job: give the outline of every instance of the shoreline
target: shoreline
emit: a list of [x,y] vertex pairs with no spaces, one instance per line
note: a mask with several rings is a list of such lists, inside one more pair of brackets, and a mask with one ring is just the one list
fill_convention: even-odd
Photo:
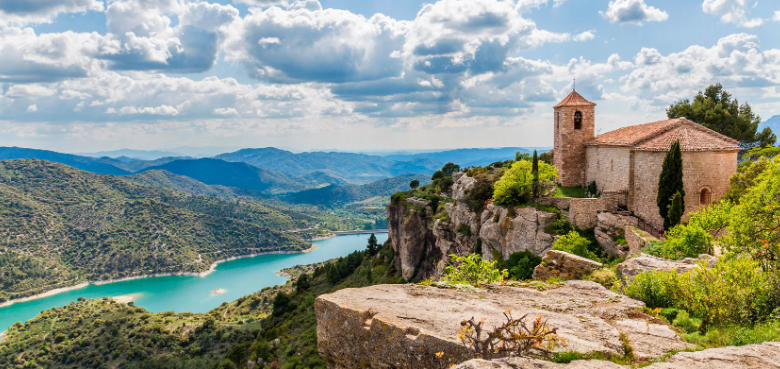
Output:
[[64,292],[68,292],[86,287],[90,285],[97,285],[95,286],[147,278],[175,276],[205,277],[214,272],[219,264],[224,262],[264,255],[283,254],[303,254],[308,253],[317,249],[318,245],[313,245],[309,248],[301,251],[274,251],[236,256],[217,260],[213,262],[208,270],[201,272],[187,272],[159,273],[139,275],[98,281],[87,281],[72,286],[57,288],[38,294],[17,299],[13,299],[0,303],[0,308],[8,307],[16,303],[26,302],[34,300],[53,296]]

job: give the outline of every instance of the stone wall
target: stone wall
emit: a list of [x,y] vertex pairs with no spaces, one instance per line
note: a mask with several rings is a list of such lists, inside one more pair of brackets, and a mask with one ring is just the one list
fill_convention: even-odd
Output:
[[[585,144],[594,138],[595,120],[595,107],[578,107],[564,106],[555,109],[554,161],[559,177],[555,180],[564,186],[571,187],[585,184],[586,153]],[[583,114],[582,129],[574,129],[574,115],[578,110]]]
[[[737,152],[683,152],[683,168],[684,174],[683,181],[686,194],[685,199],[686,214],[682,219],[687,222],[687,213],[700,210],[699,194],[702,188],[708,188],[712,191],[710,200],[714,202],[721,198],[727,191],[729,187],[729,178],[736,173],[737,165]],[[633,172],[632,195],[629,200],[629,209],[637,215],[658,228],[663,228],[663,220],[660,216],[656,201],[658,186],[658,182],[666,152],[652,151],[635,151],[633,155]]]
[[633,255],[641,251],[644,247],[648,246],[652,242],[659,241],[657,238],[651,235],[647,232],[636,227],[636,225],[628,225],[625,229],[625,236],[629,250],[629,255]]
[[581,229],[587,229],[595,227],[597,224],[597,216],[599,211],[604,211],[606,210],[604,202],[601,198],[570,198],[569,216],[570,222],[577,227]]
[[586,182],[590,182],[595,181],[600,192],[611,191],[624,191],[629,189],[630,159],[630,147],[609,147],[587,146],[587,158]]
[[554,277],[566,280],[580,279],[584,276],[589,274],[595,270],[604,266],[601,263],[585,258],[565,252],[556,250],[551,250],[546,252],[542,261],[539,265],[535,267],[533,274],[533,279],[543,281]]
[[572,198],[566,197],[543,197],[541,198],[537,198],[533,201],[539,204],[547,206],[552,206],[558,209],[563,211],[565,210],[569,210],[570,204]]

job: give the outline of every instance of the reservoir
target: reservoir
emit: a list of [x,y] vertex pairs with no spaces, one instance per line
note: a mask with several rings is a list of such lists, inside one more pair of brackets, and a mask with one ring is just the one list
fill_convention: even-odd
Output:
[[[155,277],[98,285],[91,285],[75,290],[60,293],[56,295],[14,304],[0,309],[0,332],[5,331],[9,326],[18,321],[23,322],[38,315],[41,311],[54,307],[61,307],[81,297],[89,299],[113,296],[134,295],[135,304],[151,312],[161,312],[165,311],[205,313],[225,302],[229,302],[267,287],[286,283],[287,278],[275,273],[281,269],[297,265],[310,264],[348,255],[354,251],[365,249],[370,235],[366,234],[337,236],[326,240],[311,242],[319,247],[306,254],[269,254],[234,260],[218,264],[215,271],[204,277],[186,276]],[[388,235],[385,233],[376,235],[380,245],[387,241]],[[213,294],[217,290],[222,293]]]

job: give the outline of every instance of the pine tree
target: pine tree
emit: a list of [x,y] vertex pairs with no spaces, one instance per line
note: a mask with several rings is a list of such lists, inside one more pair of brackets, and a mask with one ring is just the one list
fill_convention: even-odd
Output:
[[678,192],[672,196],[671,201],[669,207],[668,216],[669,222],[668,229],[680,224],[682,217],[684,213],[684,204],[682,195]]
[[672,145],[664,160],[658,186],[657,205],[661,216],[664,220],[664,228],[669,229],[673,226],[669,214],[670,206],[674,195],[680,193],[681,208],[684,209],[684,200],[685,192],[683,186],[683,168],[682,155],[679,141],[675,141]]
[[372,233],[368,241],[367,249],[370,255],[372,256],[377,254],[380,248],[376,236]]

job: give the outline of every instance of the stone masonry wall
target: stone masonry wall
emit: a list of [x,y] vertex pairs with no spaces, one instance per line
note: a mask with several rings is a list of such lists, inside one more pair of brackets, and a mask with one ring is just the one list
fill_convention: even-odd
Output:
[[630,148],[626,147],[604,147],[590,146],[586,148],[587,156],[586,182],[590,182],[595,181],[600,192],[613,191],[624,191],[629,189],[630,167]]
[[[729,186],[729,178],[736,173],[737,163],[737,152],[683,152],[683,168],[684,174],[683,181],[686,193],[685,199],[686,213],[682,220],[687,221],[687,213],[700,209],[699,198],[700,189],[707,187],[712,191],[711,199],[713,203],[725,194]],[[629,210],[658,228],[663,228],[663,220],[660,216],[656,201],[658,186],[658,182],[666,152],[635,151],[633,160],[634,164],[633,194],[629,204]]]
[[585,275],[589,274],[595,270],[604,266],[601,263],[562,251],[551,250],[546,252],[542,261],[539,265],[535,267],[533,274],[533,279],[545,281],[550,278],[555,277],[565,280],[581,279]]
[[598,212],[606,210],[604,202],[601,198],[572,198],[570,201],[569,216],[570,222],[577,227],[581,229],[587,229],[595,227],[597,224],[597,218]]
[[[555,109],[555,115],[554,160],[559,176],[556,181],[564,186],[571,187],[585,184],[586,153],[584,144],[594,138],[595,120],[595,107],[574,107],[564,106]],[[574,129],[574,115],[578,110],[583,114],[582,129]]]

